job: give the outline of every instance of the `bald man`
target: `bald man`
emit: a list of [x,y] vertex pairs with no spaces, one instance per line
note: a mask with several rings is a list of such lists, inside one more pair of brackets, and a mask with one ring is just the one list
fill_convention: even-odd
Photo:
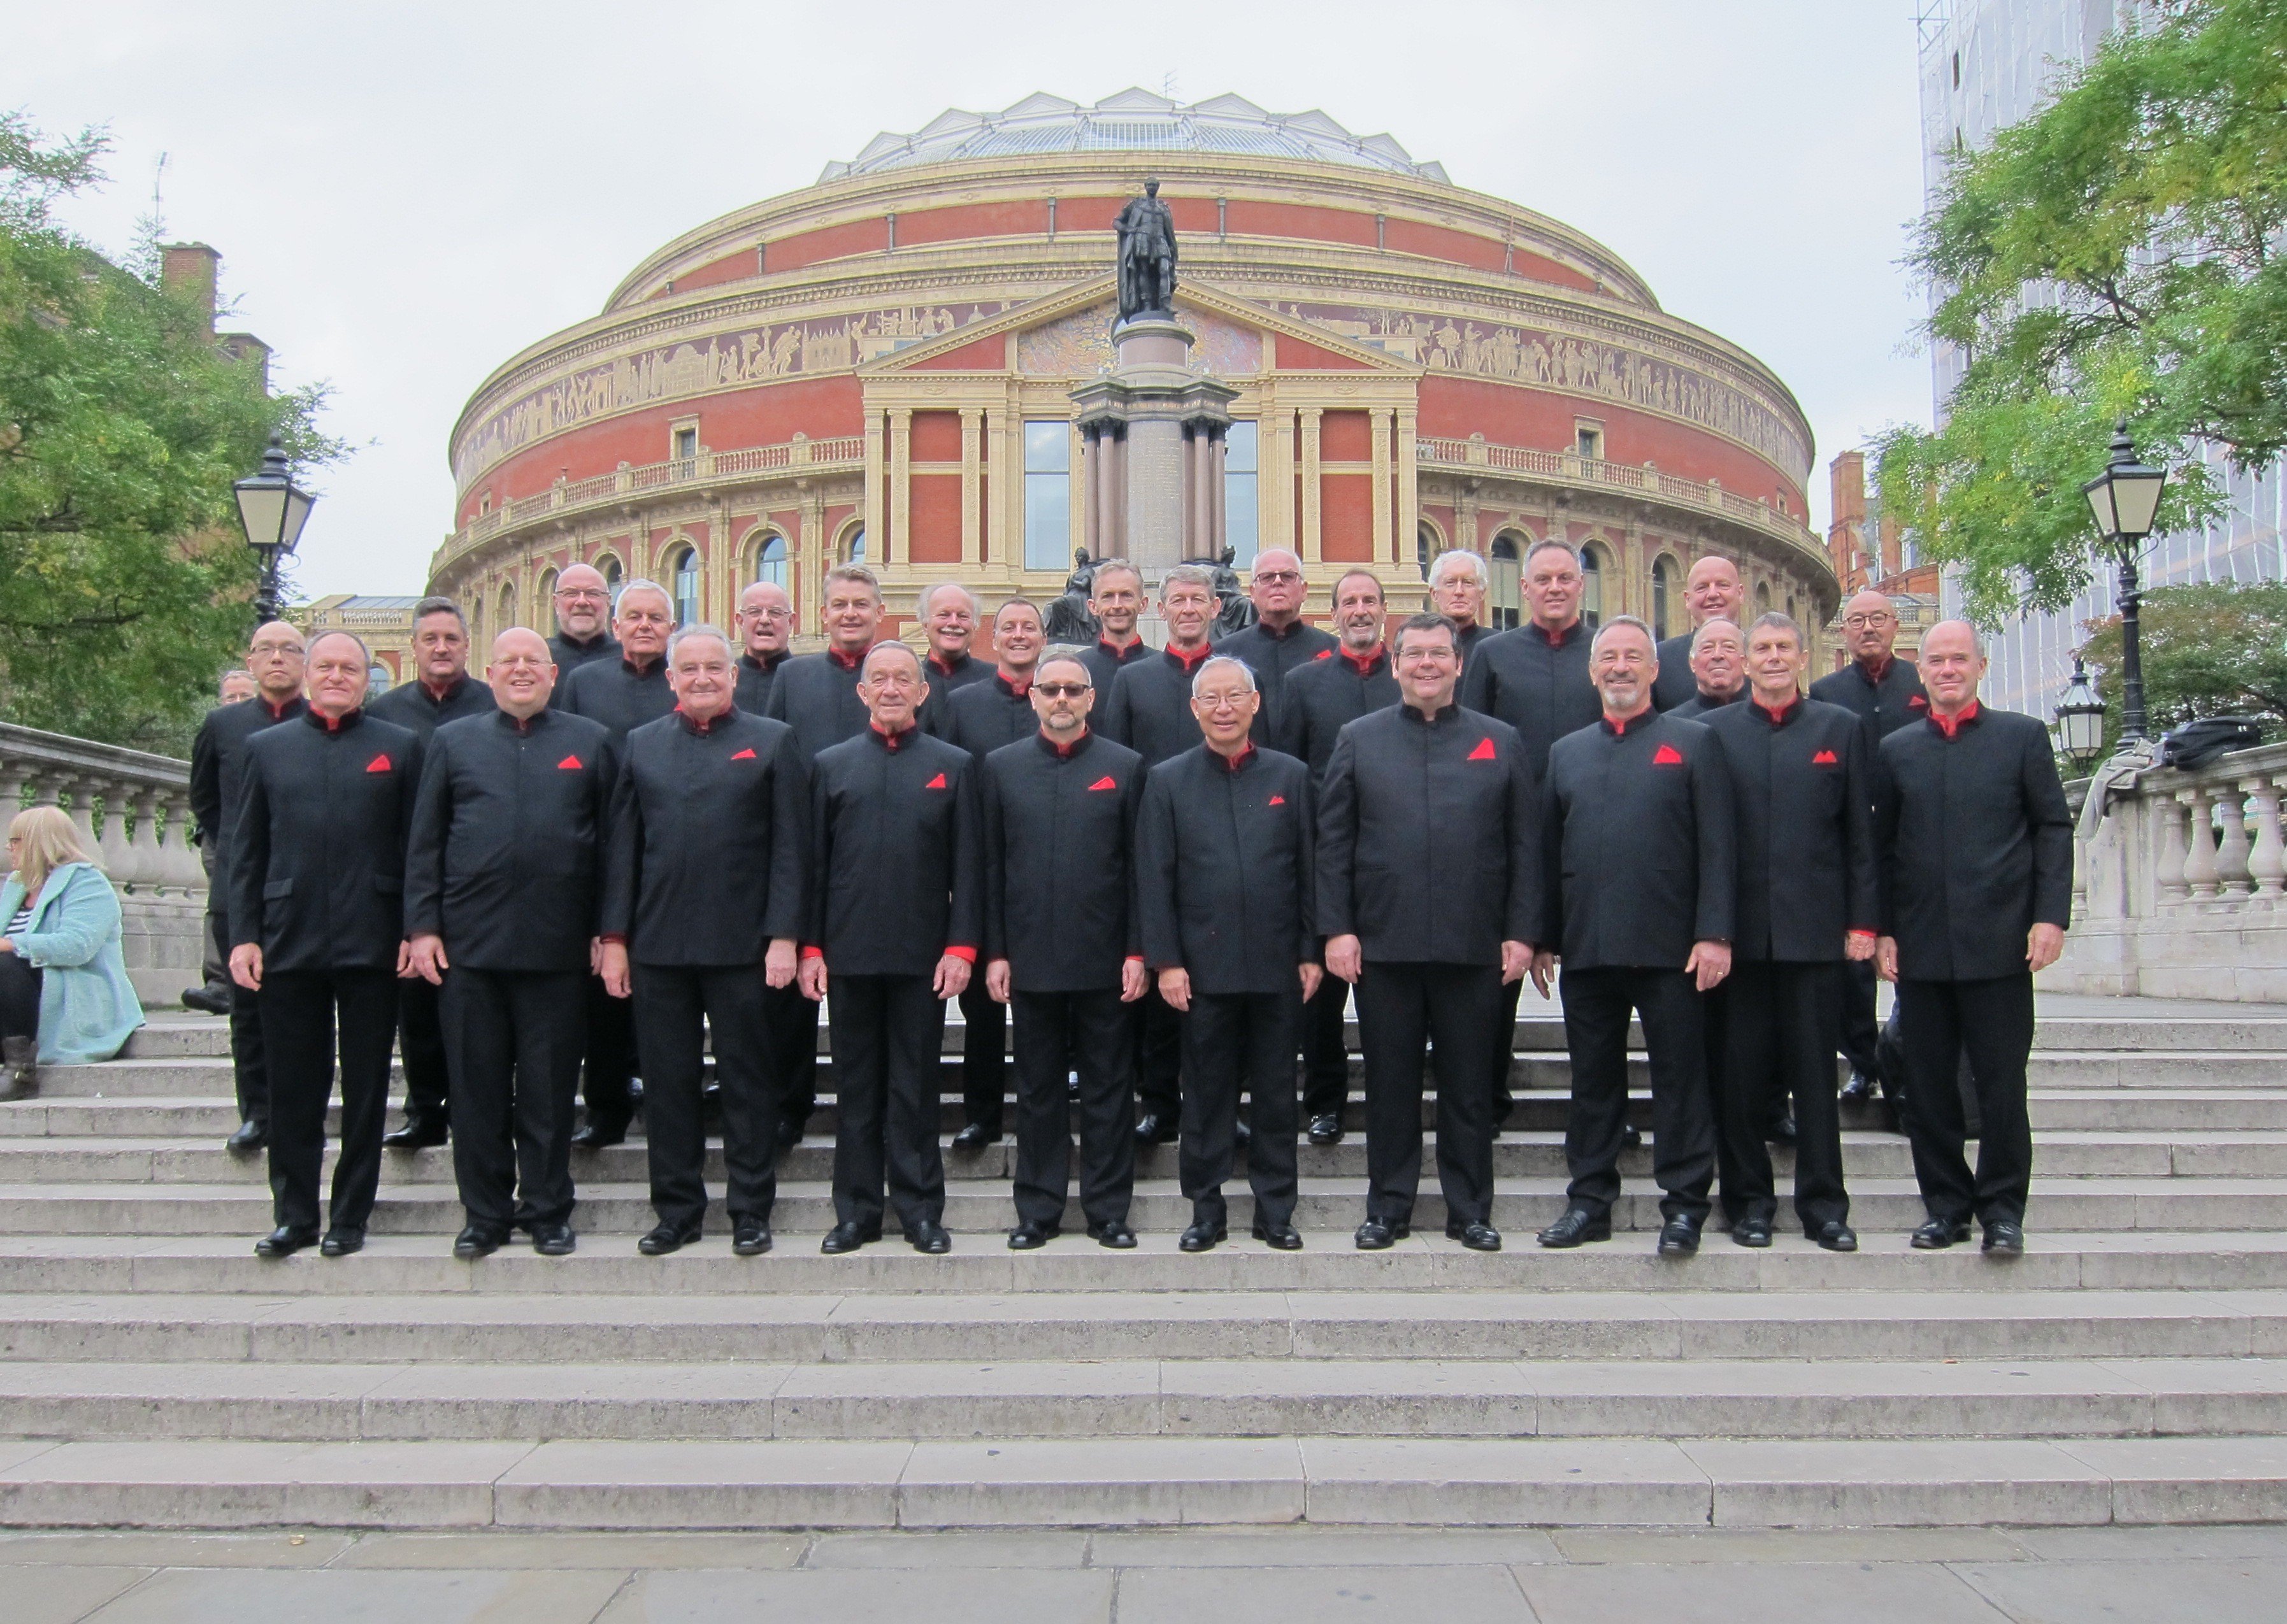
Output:
[[761,581],[748,586],[740,595],[735,629],[743,645],[737,664],[736,705],[742,712],[757,716],[764,714],[779,668],[790,658],[795,616],[789,594],[775,582]]
[[1333,635],[1307,624],[1302,617],[1308,589],[1302,561],[1292,550],[1272,548],[1257,554],[1250,572],[1249,595],[1257,616],[1255,624],[1224,638],[1216,647],[1216,654],[1243,661],[1254,672],[1260,694],[1252,737],[1258,747],[1270,748],[1282,726],[1284,682],[1289,673],[1331,653],[1340,642]]
[[1698,688],[1690,661],[1697,629],[1717,619],[1741,625],[1746,600],[1745,586],[1736,564],[1729,558],[1711,555],[1696,561],[1687,577],[1683,596],[1691,630],[1666,639],[1657,645],[1658,674],[1652,693],[1653,708],[1662,712],[1674,710],[1696,698]]
[[566,566],[558,574],[551,598],[558,633],[549,640],[550,654],[558,672],[553,691],[555,702],[561,705],[566,683],[574,671],[589,663],[618,658],[621,650],[610,626],[613,608],[610,590],[603,574],[590,564],[576,564]]

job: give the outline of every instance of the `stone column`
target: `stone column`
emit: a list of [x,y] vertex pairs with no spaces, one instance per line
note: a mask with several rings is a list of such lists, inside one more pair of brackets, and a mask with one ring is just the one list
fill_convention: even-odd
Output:
[[983,530],[980,494],[982,488],[982,410],[972,407],[961,408],[961,557],[966,566],[983,562],[981,540]]
[[2209,792],[2200,786],[2179,792],[2176,799],[2188,808],[2188,849],[2183,870],[2190,901],[2196,903],[2216,898],[2219,876]]
[[2216,862],[2222,898],[2228,900],[2244,899],[2249,894],[2249,843],[2244,823],[2244,797],[2234,785],[2224,785],[2215,792],[2222,832]]
[[1389,408],[1375,408],[1371,412],[1373,530],[1372,536],[1372,557],[1376,565],[1396,563],[1393,543],[1392,482],[1391,465],[1394,438],[1393,413]]
[[1308,406],[1300,410],[1301,461],[1301,556],[1306,567],[1318,564],[1322,560],[1322,524],[1321,422],[1324,408]]
[[979,561],[988,564],[996,555],[1003,566],[1021,566],[1021,541],[1012,539],[1010,522],[1010,445],[1009,410],[1005,406],[988,408],[985,414],[985,485],[984,532],[980,541]]
[[2259,777],[2242,781],[2239,787],[2253,800],[2256,832],[2248,859],[2248,874],[2254,883],[2252,895],[2255,902],[2275,903],[2287,890],[2287,843],[2283,843],[2280,785],[2277,780]]
[[878,569],[887,567],[894,556],[910,563],[912,556],[910,501],[911,433],[912,409],[899,406],[890,413],[889,532],[887,538],[868,534],[870,562]]
[[2180,905],[2187,900],[2188,886],[2186,866],[2188,860],[2183,816],[2179,813],[2179,798],[2163,795],[2149,798],[2145,804],[2155,821],[2158,851],[2155,874],[2156,907],[2165,911]]
[[[877,558],[885,531],[886,493],[889,477],[885,448],[883,417],[880,412],[869,410],[866,416],[864,459],[863,525],[870,548]],[[831,567],[831,562],[821,557],[819,580],[824,568]],[[812,604],[814,611],[819,600],[813,596]]]
[[1415,410],[1404,406],[1396,413],[1395,478],[1396,482],[1397,514],[1394,562],[1402,565],[1414,558],[1419,548],[1420,513],[1418,482],[1418,421]]

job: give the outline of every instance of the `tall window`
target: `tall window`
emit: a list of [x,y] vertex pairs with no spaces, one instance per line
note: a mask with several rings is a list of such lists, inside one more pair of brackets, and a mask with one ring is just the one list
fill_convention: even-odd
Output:
[[1652,572],[1651,585],[1650,619],[1655,639],[1666,640],[1670,635],[1671,602],[1674,595],[1675,569],[1672,560],[1664,556],[1655,561]]
[[1226,542],[1234,548],[1237,565],[1249,567],[1259,548],[1259,427],[1254,421],[1234,421],[1226,432],[1224,492]]
[[1581,603],[1582,617],[1592,632],[1600,627],[1602,619],[1602,554],[1596,547],[1587,546],[1580,550],[1580,564],[1583,579]]
[[623,569],[618,558],[607,556],[598,567],[604,578],[606,589],[615,605],[619,588],[624,577]]
[[1024,424],[1025,566],[1029,571],[1063,571],[1070,561],[1071,431],[1065,420],[1028,420]]
[[1425,523],[1419,525],[1417,532],[1417,564],[1423,580],[1428,580],[1432,562],[1440,549],[1437,535],[1432,526]]
[[552,570],[543,574],[536,588],[536,619],[545,619],[545,627],[534,627],[544,635],[554,636],[559,630],[555,618],[554,596],[558,578],[558,572]]
[[698,449],[698,430],[696,427],[678,427],[673,430],[671,438],[671,453],[673,459],[678,461],[687,461],[695,458]]
[[1511,629],[1520,625],[1522,617],[1521,572],[1521,549],[1515,536],[1506,532],[1495,538],[1492,546],[1489,563],[1490,585],[1487,598],[1487,624],[1495,630]]
[[770,583],[786,589],[788,579],[788,549],[784,537],[772,534],[765,540],[756,554],[754,580],[758,583]]
[[685,548],[677,559],[672,579],[677,627],[696,624],[700,618],[700,564],[695,549]]
[[849,532],[842,561],[849,564],[860,564],[867,563],[867,542],[866,532],[860,526]]
[[498,598],[499,612],[496,630],[506,630],[518,625],[517,610],[518,598],[515,586],[511,583],[503,587]]

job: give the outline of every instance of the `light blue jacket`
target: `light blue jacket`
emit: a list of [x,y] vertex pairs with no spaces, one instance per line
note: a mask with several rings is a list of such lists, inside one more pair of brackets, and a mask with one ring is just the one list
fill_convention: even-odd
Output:
[[[121,906],[109,880],[89,863],[72,863],[52,870],[33,909],[27,932],[13,938],[15,949],[28,964],[44,971],[38,1026],[38,1062],[50,1065],[90,1063],[114,1059],[145,1017],[123,962]],[[24,887],[12,873],[0,885],[0,930],[24,903]]]

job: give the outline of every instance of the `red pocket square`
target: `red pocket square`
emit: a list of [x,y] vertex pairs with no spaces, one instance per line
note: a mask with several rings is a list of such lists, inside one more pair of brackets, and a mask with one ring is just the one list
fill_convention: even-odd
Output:
[[1670,745],[1661,744],[1652,756],[1652,764],[1656,766],[1678,766],[1685,764],[1685,758]]
[[1466,759],[1469,761],[1492,761],[1497,759],[1493,742],[1489,737],[1480,742]]
[[947,787],[946,777],[941,771],[932,778],[923,788],[930,790],[940,790]]
[[575,753],[564,758],[557,764],[558,769],[572,770],[580,769],[583,765]]
[[1838,765],[1838,760],[1832,750],[1820,750],[1812,757],[1812,765]]
[[392,770],[392,762],[387,754],[384,753],[376,756],[370,761],[365,770],[368,773],[384,773]]
[[1267,805],[1276,807],[1286,804],[1283,795],[1273,795]]
[[1318,651],[1313,658],[1318,660],[1324,660],[1331,658],[1333,652],[1333,649],[1325,649]]
[[733,753],[732,760],[752,760],[756,759],[756,752],[749,746]]
[[1909,697],[1907,704],[1909,709],[1927,709],[1928,701],[1926,697],[1919,693]]
[[1112,777],[1108,775],[1102,777],[1088,786],[1090,792],[1116,790],[1118,785]]

